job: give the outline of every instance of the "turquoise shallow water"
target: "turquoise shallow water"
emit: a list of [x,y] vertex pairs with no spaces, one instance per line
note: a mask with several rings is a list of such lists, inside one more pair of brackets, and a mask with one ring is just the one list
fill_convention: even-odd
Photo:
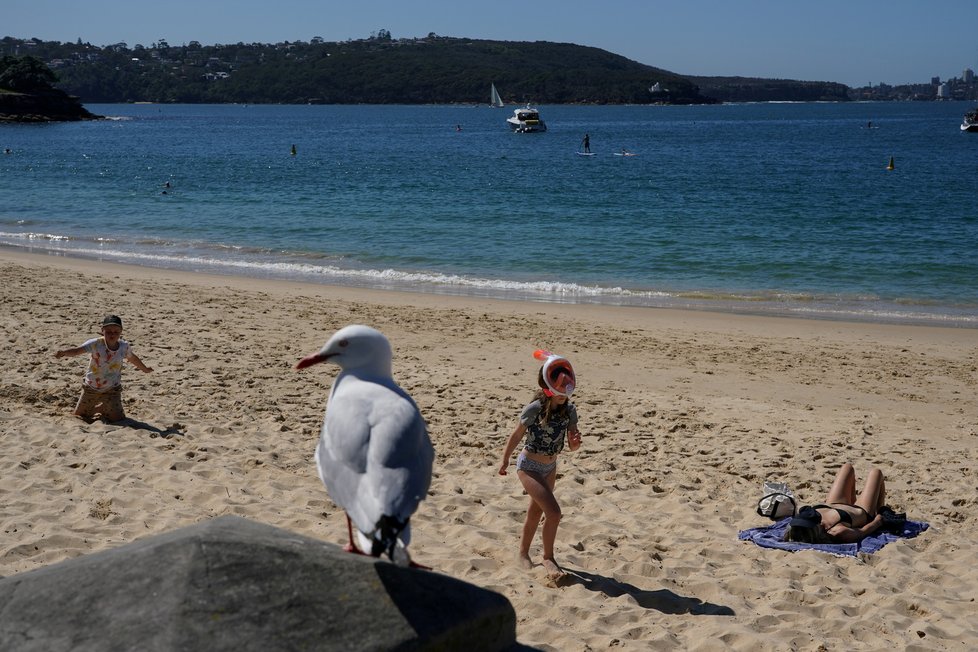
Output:
[[[978,136],[957,129],[966,105],[954,103],[875,103],[871,104],[768,104],[697,107],[539,107],[550,129],[545,134],[513,134],[503,122],[513,109],[455,106],[244,106],[92,105],[87,108],[112,119],[76,124],[0,126],[0,184],[7,201],[0,210],[0,245],[155,266],[390,288],[555,301],[690,307],[880,321],[931,322],[978,327]],[[586,131],[595,157],[575,155]],[[637,156],[615,156],[624,147]],[[893,155],[895,170],[884,169]]]

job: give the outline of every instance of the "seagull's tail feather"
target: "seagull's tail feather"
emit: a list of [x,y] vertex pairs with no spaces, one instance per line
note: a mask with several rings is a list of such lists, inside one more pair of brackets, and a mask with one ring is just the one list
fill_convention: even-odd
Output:
[[394,562],[395,552],[401,532],[408,526],[409,519],[401,521],[392,516],[384,515],[378,521],[372,539],[372,555],[377,557],[384,553]]

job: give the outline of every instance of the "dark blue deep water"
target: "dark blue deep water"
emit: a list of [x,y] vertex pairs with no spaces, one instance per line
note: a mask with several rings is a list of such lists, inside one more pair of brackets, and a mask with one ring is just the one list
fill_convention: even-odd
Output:
[[[550,130],[543,134],[512,134],[504,122],[514,108],[451,106],[266,106],[92,105],[87,108],[111,119],[84,123],[0,127],[0,192],[0,245],[154,266],[333,283],[538,300],[703,308],[878,321],[923,321],[978,327],[978,138],[957,128],[968,106],[958,103],[856,103],[852,104],[764,104],[697,107],[539,106]],[[575,155],[587,131],[595,157]],[[616,156],[625,147],[636,156]]]

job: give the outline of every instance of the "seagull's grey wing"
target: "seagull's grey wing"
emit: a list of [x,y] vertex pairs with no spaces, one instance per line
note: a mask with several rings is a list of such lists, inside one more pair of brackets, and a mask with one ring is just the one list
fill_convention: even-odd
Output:
[[368,522],[373,525],[383,516],[391,516],[400,521],[408,520],[425,497],[430,484],[434,453],[425,424],[413,400],[397,388],[377,384],[373,389],[372,409],[370,418],[371,430],[366,472],[361,485],[361,492]]
[[374,425],[368,456],[368,478],[366,482],[371,494],[376,497],[379,511],[383,514],[393,516],[402,521],[410,517],[425,497],[430,486],[434,453],[425,423],[412,401],[400,400],[395,407],[390,406],[386,415]]

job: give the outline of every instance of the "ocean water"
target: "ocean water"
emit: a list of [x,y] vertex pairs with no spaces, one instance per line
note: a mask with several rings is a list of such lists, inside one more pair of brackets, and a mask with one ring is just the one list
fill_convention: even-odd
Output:
[[[110,119],[82,124],[0,125],[0,192],[0,246],[161,267],[383,288],[548,301],[677,307],[874,321],[919,322],[978,328],[978,136],[958,130],[966,105],[959,103],[809,103],[672,107],[650,106],[540,106],[550,130],[542,134],[513,134],[504,123],[514,107],[420,106],[88,105]],[[593,157],[577,156],[583,134],[589,133]],[[625,147],[635,156],[617,156]]]

